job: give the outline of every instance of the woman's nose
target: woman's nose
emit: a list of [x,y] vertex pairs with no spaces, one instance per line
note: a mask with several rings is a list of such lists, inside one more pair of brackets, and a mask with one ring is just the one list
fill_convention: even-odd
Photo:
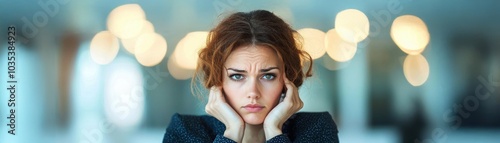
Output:
[[251,79],[253,80],[249,80],[247,84],[248,84],[247,89],[247,97],[250,98],[254,98],[256,99],[260,98],[261,94],[260,89],[261,89],[260,85],[261,86],[257,79]]

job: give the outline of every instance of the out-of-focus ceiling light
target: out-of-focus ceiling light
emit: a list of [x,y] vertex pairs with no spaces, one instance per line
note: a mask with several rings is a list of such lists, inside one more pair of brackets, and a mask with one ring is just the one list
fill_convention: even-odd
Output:
[[107,23],[108,30],[116,36],[121,39],[127,39],[135,37],[139,35],[141,31],[144,24],[144,20],[146,20],[145,12],[143,10],[138,4],[126,4],[118,7],[112,10],[108,16]]
[[326,51],[329,56],[334,60],[340,62],[345,62],[351,60],[354,56],[357,50],[357,43],[354,43],[346,41],[341,38],[340,37],[336,31],[336,29],[330,29],[326,34],[325,39]]
[[302,45],[306,52],[310,55],[312,59],[316,59],[319,58],[324,55],[326,51],[325,46],[325,33],[317,29],[309,28],[306,28],[298,30],[298,32],[301,36],[303,38]]
[[358,10],[354,9],[347,9],[340,12],[336,15],[335,22],[335,28],[341,38],[348,42],[353,43],[357,43],[365,39],[369,34],[369,27],[370,27],[368,19],[366,15],[362,12]]
[[139,36],[136,42],[135,47],[135,56],[137,60],[141,65],[149,67],[154,66],[158,64],[162,61],[165,56],[167,52],[167,43],[165,39],[160,35],[156,33],[147,33],[140,36]]
[[102,65],[110,63],[116,56],[118,52],[119,48],[119,44],[118,40],[111,32],[107,31],[102,31],[98,33],[93,37],[93,38],[90,45],[90,55],[93,61],[94,61],[99,64],[103,64]]
[[428,44],[430,40],[430,35],[427,27],[425,23],[419,17],[412,15],[404,15],[395,19],[392,25],[390,33],[391,37],[399,48],[403,51],[408,54],[414,55],[419,54],[425,49]]

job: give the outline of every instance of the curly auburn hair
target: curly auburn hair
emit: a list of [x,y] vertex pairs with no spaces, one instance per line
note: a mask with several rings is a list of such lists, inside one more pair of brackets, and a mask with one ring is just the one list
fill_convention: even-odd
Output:
[[[228,57],[236,47],[249,45],[257,45],[267,47],[273,49],[283,63],[286,76],[290,81],[294,83],[296,87],[300,87],[306,77],[312,76],[312,60],[309,54],[301,49],[301,44],[298,39],[300,35],[279,17],[268,11],[262,10],[257,10],[249,12],[238,12],[230,15],[224,19],[213,29],[209,33],[206,47],[200,50],[199,54],[199,58],[194,80],[197,78],[202,81],[205,88],[209,88],[213,86],[222,86],[224,65]],[[305,62],[309,62],[307,71],[302,71]]]

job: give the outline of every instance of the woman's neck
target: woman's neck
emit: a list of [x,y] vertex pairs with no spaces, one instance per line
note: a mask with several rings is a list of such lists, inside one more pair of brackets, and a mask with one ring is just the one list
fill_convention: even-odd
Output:
[[242,142],[245,143],[265,142],[265,134],[263,129],[263,125],[262,124],[258,125],[245,124],[245,129],[243,137]]

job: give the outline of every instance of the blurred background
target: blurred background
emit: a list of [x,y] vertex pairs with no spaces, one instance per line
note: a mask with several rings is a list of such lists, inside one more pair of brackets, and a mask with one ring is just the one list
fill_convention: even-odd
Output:
[[[481,1],[459,0],[392,0],[370,1],[314,0],[310,1],[288,0],[258,0],[254,1],[232,0],[215,0],[211,1],[191,0],[178,1],[168,0],[144,1],[133,0],[113,1],[40,0],[36,1],[15,1],[1,0],[0,11],[0,67],[2,71],[0,85],[0,143],[27,142],[72,142],[87,143],[110,142],[160,142],[173,113],[203,115],[206,100],[191,93],[191,81],[197,50],[202,47],[206,33],[218,23],[224,16],[236,11],[269,10],[281,17],[302,35],[304,47],[315,59],[313,66],[314,76],[308,79],[299,90],[301,98],[305,104],[301,111],[328,111],[338,124],[340,142],[414,143],[469,142],[491,143],[500,141],[500,48],[500,1],[488,0]],[[16,28],[15,50],[15,79],[9,79],[8,30],[9,25]],[[10,121],[10,109],[15,109],[15,135],[8,134]],[[16,84],[15,107],[9,107],[10,91],[5,88]],[[6,82],[13,80],[18,83]]]

